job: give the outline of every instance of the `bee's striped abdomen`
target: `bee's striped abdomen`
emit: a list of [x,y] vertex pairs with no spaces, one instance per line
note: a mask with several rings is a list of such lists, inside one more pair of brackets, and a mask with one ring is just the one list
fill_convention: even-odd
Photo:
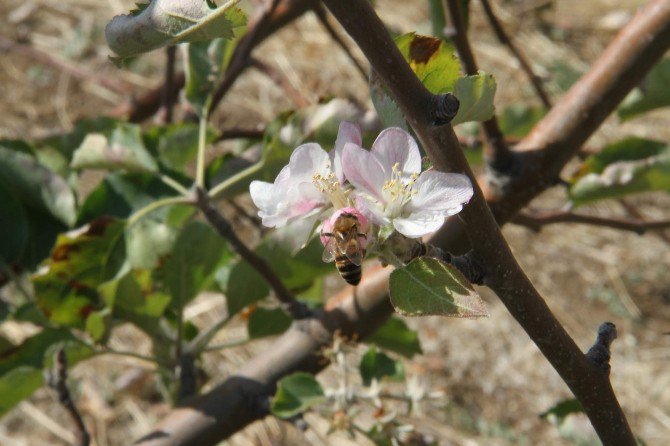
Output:
[[355,286],[360,282],[361,278],[361,266],[355,264],[348,259],[346,255],[337,255],[335,262],[337,268],[340,274],[345,281],[350,284]]

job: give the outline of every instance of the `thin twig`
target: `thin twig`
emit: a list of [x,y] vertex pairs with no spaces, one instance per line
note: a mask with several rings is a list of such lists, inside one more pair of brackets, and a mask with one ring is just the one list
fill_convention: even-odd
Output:
[[285,311],[295,319],[301,319],[310,315],[310,311],[305,304],[295,299],[295,297],[285,286],[269,264],[244,244],[235,233],[232,227],[219,211],[214,208],[211,203],[206,192],[201,189],[197,189],[197,206],[201,210],[208,221],[221,237],[226,239],[234,250],[262,276],[274,292],[276,297],[281,303]]
[[345,53],[352,62],[363,78],[367,83],[368,79],[368,72],[354,55],[344,40],[344,39],[332,24],[325,8],[321,3],[317,3],[314,7],[313,10],[323,27],[335,42]]
[[175,70],[176,48],[175,44],[166,48],[165,81],[163,85],[162,99],[162,103],[161,107],[162,111],[159,121],[170,124],[173,120],[173,114],[174,106],[177,96],[177,90],[174,88],[175,84]]
[[57,392],[59,402],[66,410],[74,422],[79,446],[88,446],[90,443],[90,436],[82,417],[71,396],[67,383],[67,357],[63,348],[59,348],[54,355],[54,366],[52,374],[49,378],[49,385]]
[[[644,221],[645,219],[641,212],[633,205],[628,202],[623,198],[618,200],[618,202],[629,215],[638,220]],[[652,231],[654,235],[655,235],[666,243],[666,244],[670,246],[670,236],[662,229],[653,229]]]
[[[484,156],[489,167],[495,172],[503,172],[509,169],[513,163],[513,157],[511,152],[505,141],[504,136],[498,124],[495,114],[489,120],[482,122],[482,128],[486,137],[487,143],[484,148]],[[478,68],[468,40],[466,27],[462,20],[463,16],[461,10],[462,2],[459,0],[443,0],[443,5],[446,17],[448,11],[453,28],[453,35],[450,35],[455,45],[466,72],[469,76],[478,74]]]
[[288,97],[294,104],[298,108],[302,108],[310,105],[310,101],[298,90],[293,85],[288,78],[281,73],[281,72],[270,65],[254,57],[250,57],[249,64],[264,74],[282,88]]
[[485,13],[497,37],[501,44],[506,45],[519,62],[521,67],[527,75],[544,107],[548,109],[552,106],[551,101],[542,84],[541,78],[535,74],[533,70],[522,51],[516,45],[512,39],[508,36],[497,17],[493,11],[488,0],[481,0]]
[[627,219],[612,217],[602,217],[591,215],[580,214],[570,211],[558,211],[556,212],[530,213],[520,213],[513,217],[512,222],[529,228],[535,231],[539,231],[543,227],[547,225],[559,223],[576,223],[590,225],[607,227],[634,232],[641,235],[650,230],[666,229],[670,228],[670,220],[648,221]]
[[256,129],[230,128],[230,129],[222,130],[220,135],[216,141],[216,142],[233,139],[249,138],[250,139],[258,139],[263,138],[265,132],[265,128]]
[[126,95],[130,93],[131,87],[126,83],[116,78],[108,78],[85,68],[83,64],[78,64],[25,44],[15,42],[5,37],[0,36],[0,51],[11,51],[25,56],[40,63],[55,67],[70,74],[76,78],[86,81],[96,83],[114,92],[122,95]]

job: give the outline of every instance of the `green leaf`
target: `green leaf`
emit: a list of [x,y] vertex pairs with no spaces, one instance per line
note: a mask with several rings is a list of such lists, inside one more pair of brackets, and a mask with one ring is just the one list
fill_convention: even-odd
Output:
[[65,234],[59,236],[53,252],[44,269],[32,277],[35,290],[37,304],[51,321],[63,325],[84,328],[86,319],[91,312],[102,308],[102,303],[96,289],[102,283],[112,278],[117,272],[125,260],[125,244],[123,238],[124,223],[109,217],[104,217],[92,222],[84,231],[74,236]]
[[[113,173],[106,176],[104,180],[91,192],[81,207],[78,218],[78,224],[83,224],[102,215],[108,215],[120,218],[126,218],[136,211],[152,203],[158,199],[174,196],[174,191],[163,183],[154,175],[149,174],[121,173]],[[193,208],[189,206],[169,206],[158,210],[151,214],[153,217],[164,219],[178,207]]]
[[258,308],[250,315],[248,322],[248,333],[250,339],[254,339],[281,334],[289,328],[293,320],[281,309],[272,309]]
[[94,311],[88,315],[86,320],[85,327],[86,332],[90,335],[93,341],[97,342],[101,340],[109,331],[111,329],[110,318],[106,315],[104,311]]
[[51,136],[39,141],[36,145],[40,151],[49,148],[56,151],[61,154],[68,163],[70,161],[75,150],[80,146],[87,135],[93,133],[101,133],[108,137],[119,124],[124,124],[124,121],[106,117],[99,117],[91,119],[84,119],[76,123],[74,129],[67,133]]
[[26,213],[20,201],[0,182],[0,266],[3,260],[10,265],[19,260],[23,253],[29,236],[29,223],[26,216]]
[[570,398],[561,401],[540,415],[541,418],[549,419],[551,417],[555,417],[558,423],[559,424],[563,422],[570,414],[579,413],[583,413],[584,410],[580,402],[576,399]]
[[537,108],[533,108],[520,104],[515,104],[504,109],[498,118],[499,125],[503,134],[509,137],[521,138],[527,135],[534,126],[546,113],[545,109]]
[[213,232],[210,226],[202,222],[192,222],[184,228],[177,238],[171,254],[165,262],[161,269],[165,284],[172,298],[171,306],[179,311],[208,285],[216,268],[223,259],[230,256],[230,252],[222,238]]
[[140,127],[132,124],[119,124],[111,133],[108,139],[103,133],[91,133],[86,136],[79,147],[75,151],[70,165],[74,169],[97,169],[124,170],[130,172],[156,172],[158,169],[155,161],[144,145],[142,138]]
[[225,67],[235,46],[231,42],[224,39],[219,38],[211,41],[193,42],[184,47],[184,60],[186,76],[186,83],[184,89],[186,98],[199,115],[206,114],[209,108],[209,103],[212,94],[225,73]]
[[629,138],[606,147],[602,152],[586,160],[577,180],[572,185],[569,190],[569,196],[575,206],[580,206],[587,203],[604,199],[619,198],[630,194],[662,190],[670,190],[670,147],[660,142],[635,138]]
[[177,228],[158,220],[150,218],[144,218],[130,227],[127,227],[125,232],[127,259],[129,266],[133,268],[154,268],[158,266],[162,259],[171,252],[178,235],[179,230]]
[[384,127],[399,127],[409,131],[409,127],[399,107],[388,91],[378,74],[373,70],[371,70],[369,83],[371,100],[380,120]]
[[29,396],[43,384],[43,369],[52,363],[51,357],[57,348],[62,346],[65,350],[68,359],[68,363],[72,365],[79,361],[91,356],[93,352],[90,348],[75,339],[68,330],[46,329],[29,338],[19,345],[0,354],[0,394],[4,397],[0,398],[0,416],[4,415],[18,403]]
[[109,47],[123,60],[165,46],[185,42],[198,42],[211,40],[218,37],[230,39],[234,37],[234,29],[246,24],[246,17],[242,11],[235,6],[240,0],[232,0],[219,7],[212,7],[209,2],[198,0],[153,0],[146,8],[133,14],[117,16],[105,27],[105,34]]
[[642,113],[670,105],[670,78],[670,58],[666,58],[654,67],[647,75],[640,86],[632,91],[621,104],[617,111],[619,118],[623,121],[633,118]]
[[420,80],[431,93],[440,94],[454,91],[456,83],[460,76],[460,63],[455,54],[455,49],[450,43],[431,37],[408,33],[395,39],[397,46],[407,62]]
[[496,84],[492,75],[488,75],[481,71],[477,75],[464,77],[457,80],[455,87],[454,94],[458,99],[460,103],[458,112],[452,121],[452,125],[456,125],[460,123],[472,121],[485,121],[491,118],[494,113],[494,106],[493,102],[496,89]]
[[426,257],[413,260],[408,265],[398,268],[391,273],[389,285],[392,304],[399,313],[410,316],[425,315],[440,315],[471,318],[488,317],[488,313],[484,302],[472,286],[457,269],[436,259]]
[[323,389],[313,375],[301,372],[290,375],[280,380],[277,385],[278,389],[276,394],[272,401],[271,412],[280,418],[290,418],[309,409],[325,401],[325,397]]
[[30,155],[0,146],[0,182],[8,192],[12,194],[14,198],[28,208],[51,215],[67,226],[73,226],[76,215],[74,194],[63,178],[43,166]]
[[[323,247],[318,239],[314,239],[303,249],[293,256],[289,242],[277,240],[283,235],[281,230],[275,232],[261,243],[254,251],[267,261],[290,291],[299,292],[308,289],[318,277],[335,271],[334,265],[324,263],[321,259],[323,251]],[[217,273],[217,281],[222,291],[226,295],[229,314],[234,315],[245,307],[267,296],[270,290],[262,276],[246,262],[239,261],[225,267]]]
[[412,358],[416,354],[421,354],[422,352],[417,332],[408,328],[404,321],[395,317],[390,319],[371,336],[366,340],[384,349],[395,352],[408,358]]
[[404,370],[401,361],[395,361],[382,352],[378,352],[375,345],[371,345],[367,351],[362,357],[360,363],[359,368],[364,386],[370,386],[373,380],[381,381],[385,376],[393,380],[400,381],[404,379]]
[[[188,165],[195,159],[197,153],[199,128],[197,124],[189,123],[184,124],[174,124],[167,126],[155,127],[149,130],[144,136],[146,145],[149,146],[148,138],[155,139],[156,151],[157,155],[162,163],[168,168],[178,172],[183,173]],[[213,131],[207,131],[206,143],[210,143],[214,142],[216,135]]]
[[106,305],[111,308],[114,318],[131,322],[151,336],[155,335],[159,330],[159,322],[171,300],[170,296],[156,289],[150,270],[133,270],[126,272],[123,276],[104,283],[98,289]]

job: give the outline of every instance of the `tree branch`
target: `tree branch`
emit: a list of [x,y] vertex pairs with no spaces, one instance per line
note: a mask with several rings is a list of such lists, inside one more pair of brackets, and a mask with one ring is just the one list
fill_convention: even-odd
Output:
[[176,45],[170,45],[166,49],[165,83],[164,81],[162,94],[161,105],[162,112],[159,118],[163,123],[171,123],[173,120],[173,112],[174,106],[177,96],[177,89],[174,88],[175,84],[175,71],[176,49]]
[[249,64],[264,74],[282,88],[286,94],[287,97],[293,102],[296,107],[301,108],[308,106],[310,102],[301,92],[296,89],[286,77],[280,71],[260,60],[251,56],[249,59]]
[[528,77],[544,107],[550,109],[552,105],[548,95],[544,89],[541,78],[535,74],[525,56],[512,40],[507,34],[492,9],[489,0],[481,0],[482,5],[486,16],[500,43],[507,46],[511,52],[517,59],[521,67]]
[[[277,379],[299,370],[316,371],[326,366],[318,352],[321,346],[327,343],[333,331],[339,329],[346,335],[361,334],[361,339],[381,325],[393,312],[388,300],[388,280],[391,269],[365,268],[362,283],[354,289],[349,288],[330,300],[325,312],[317,318],[297,322],[267,350],[254,358],[235,375],[211,391],[170,412],[139,444],[143,446],[184,446],[194,444],[215,444],[266,414],[254,404],[254,389],[260,389],[265,396],[274,389]],[[650,34],[623,30],[630,40],[623,48],[622,58],[631,58],[639,63],[635,50],[641,50],[651,61],[644,63],[631,82],[622,72],[629,72],[630,63],[622,61],[612,73],[617,80],[605,90],[616,90],[619,100],[629,92],[663,53],[659,46],[667,45],[670,40],[667,35],[659,31],[658,19],[668,21],[663,0],[656,0],[626,27],[640,28],[640,20],[657,24],[649,27]],[[519,187],[509,187],[499,194],[490,187],[485,189],[499,224],[503,224],[517,211],[548,186],[544,185],[529,192]],[[576,152],[581,144],[571,145],[572,136],[561,132],[564,127],[561,120],[552,119],[537,130],[534,139],[540,142],[536,149],[546,148],[548,140],[557,141],[555,152],[565,151]],[[430,241],[451,252],[462,246],[463,226],[458,218],[451,218]],[[583,123],[576,114],[573,128],[578,128],[584,139],[597,128],[600,122]],[[533,169],[521,169],[517,176],[527,182],[539,176],[531,173]],[[600,105],[595,101],[590,101],[587,107],[578,107],[588,116]],[[376,50],[383,56],[394,45],[385,40]],[[351,26],[358,25],[354,18],[347,16],[345,11],[339,20]],[[532,162],[529,167],[538,166],[539,156],[519,158]],[[402,81],[390,78],[386,83],[402,89]],[[564,165],[571,156],[561,156],[555,163]],[[543,178],[539,175],[544,184],[552,184],[553,177]],[[509,280],[508,285],[511,292],[515,292],[515,284]],[[417,97],[416,102],[419,107],[426,103]],[[351,1],[343,2],[343,9],[352,5]],[[570,359],[567,355],[560,358],[567,364]],[[616,423],[616,418],[605,418],[607,422]],[[612,45],[622,45],[622,40],[615,40]],[[601,76],[607,76],[607,71],[598,70]],[[552,154],[544,162],[551,165]],[[543,131],[553,138],[542,138]],[[415,99],[404,97],[404,103]],[[607,114],[615,107],[610,104]],[[634,50],[625,50],[629,44]],[[365,29],[370,29],[365,19]],[[490,185],[482,182],[482,188]],[[600,386],[595,390],[600,394]],[[612,395],[611,389],[605,393]],[[658,18],[659,14],[667,19]],[[584,77],[594,76],[589,73]]]
[[[513,160],[512,155],[498,124],[495,114],[488,120],[481,123],[487,142],[484,147],[484,155],[487,165],[495,172],[506,172],[510,167]],[[461,4],[461,0],[443,0],[443,6],[446,17],[448,11],[453,28],[453,34],[449,36],[453,41],[465,70],[468,75],[476,75],[478,72],[478,68],[468,40],[466,27],[462,19]]]
[[590,215],[579,214],[569,211],[558,211],[532,214],[526,213],[520,213],[514,216],[511,221],[516,224],[524,226],[536,231],[540,231],[543,226],[558,223],[577,223],[597,226],[601,226],[628,231],[634,232],[641,235],[650,230],[665,229],[670,228],[670,220],[664,220],[648,222],[647,221],[610,217],[602,217]]
[[69,389],[67,385],[67,357],[63,348],[59,348],[54,355],[54,364],[52,373],[49,377],[48,381],[50,386],[57,392],[59,402],[66,410],[74,422],[79,446],[88,446],[90,443],[90,435],[80,413],[71,397]]
[[197,206],[217,233],[228,241],[233,249],[261,275],[272,289],[285,311],[291,315],[294,319],[299,319],[307,317],[310,313],[305,304],[295,299],[292,293],[287,289],[268,263],[245,245],[237,236],[231,226],[221,213],[216,210],[210,202],[206,191],[199,189],[197,191]]

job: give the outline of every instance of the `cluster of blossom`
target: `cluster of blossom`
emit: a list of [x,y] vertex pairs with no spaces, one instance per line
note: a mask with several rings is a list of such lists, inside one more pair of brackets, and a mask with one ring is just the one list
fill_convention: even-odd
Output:
[[411,135],[401,128],[387,128],[380,133],[369,151],[363,148],[361,134],[357,125],[342,121],[334,147],[328,154],[318,143],[308,143],[297,147],[290,157],[289,164],[282,169],[273,183],[253,181],[250,186],[251,197],[258,209],[263,225],[270,227],[281,227],[296,219],[322,220],[324,229],[332,227],[336,218],[344,211],[358,216],[362,227],[371,227],[391,233],[395,231],[409,238],[418,238],[436,231],[448,216],[458,213],[473,195],[470,179],[463,174],[447,173],[430,170],[421,172],[421,156],[417,144]]

